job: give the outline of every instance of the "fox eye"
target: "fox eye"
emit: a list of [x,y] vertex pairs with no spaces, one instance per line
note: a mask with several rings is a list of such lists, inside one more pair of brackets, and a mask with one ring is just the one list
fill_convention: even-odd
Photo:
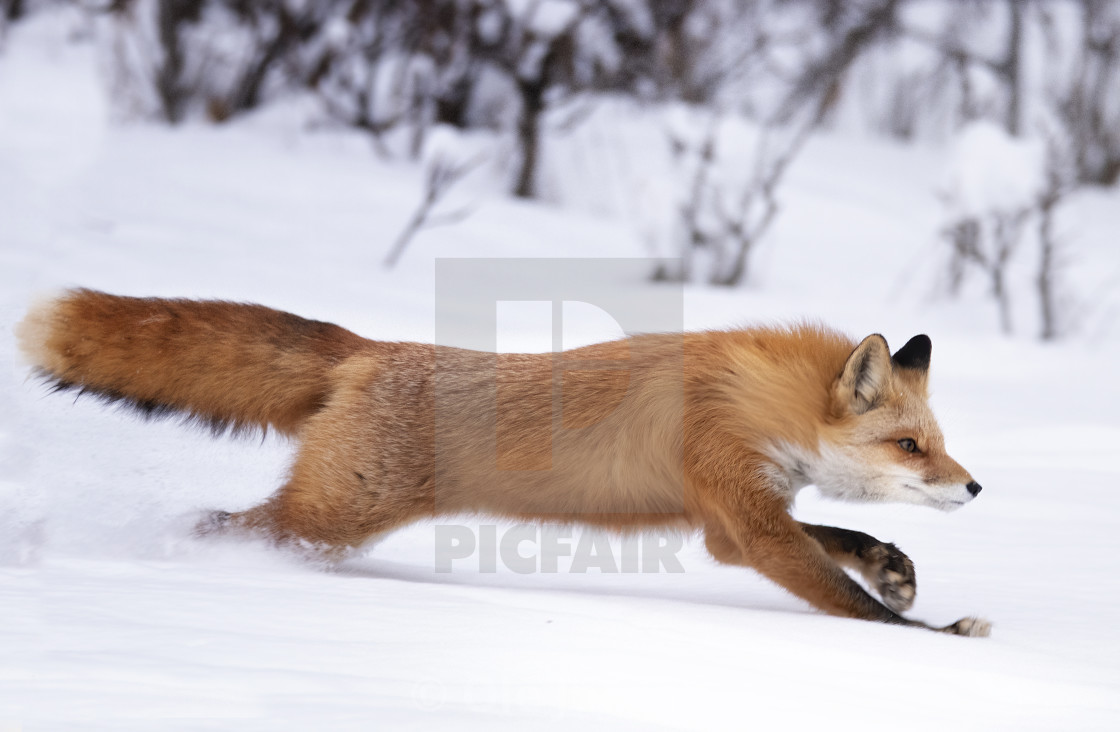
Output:
[[917,443],[912,438],[904,438],[899,440],[898,441],[898,445],[905,451],[909,453],[916,453],[918,450]]

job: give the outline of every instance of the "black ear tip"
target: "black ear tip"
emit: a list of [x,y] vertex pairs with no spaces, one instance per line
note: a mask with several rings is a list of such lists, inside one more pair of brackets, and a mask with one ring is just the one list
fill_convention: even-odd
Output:
[[892,358],[896,365],[903,368],[928,369],[930,362],[932,343],[930,338],[923,333],[910,339]]

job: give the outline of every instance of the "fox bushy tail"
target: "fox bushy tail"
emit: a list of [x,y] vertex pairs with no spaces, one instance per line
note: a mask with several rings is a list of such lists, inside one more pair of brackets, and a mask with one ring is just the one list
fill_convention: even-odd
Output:
[[326,403],[332,389],[331,369],[369,342],[340,327],[260,306],[220,301],[124,297],[79,288],[33,307],[17,330],[21,348],[35,367],[59,389],[74,389],[94,394],[108,401],[121,402],[147,415],[179,414],[219,431],[264,427],[291,434]]

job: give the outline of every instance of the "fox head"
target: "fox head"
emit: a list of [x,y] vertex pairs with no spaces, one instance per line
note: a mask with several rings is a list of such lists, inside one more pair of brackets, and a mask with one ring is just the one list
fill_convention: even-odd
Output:
[[849,500],[910,502],[951,512],[973,499],[982,489],[972,476],[945,452],[944,438],[928,404],[928,384],[931,342],[925,334],[914,337],[892,356],[882,335],[872,335],[863,340],[850,355],[831,388],[830,418],[820,433],[819,454],[810,466],[810,478],[825,496]]

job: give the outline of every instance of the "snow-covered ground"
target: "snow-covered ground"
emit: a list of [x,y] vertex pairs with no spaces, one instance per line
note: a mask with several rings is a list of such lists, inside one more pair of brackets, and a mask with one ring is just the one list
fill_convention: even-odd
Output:
[[1068,216],[1087,327],[1058,346],[998,337],[994,308],[974,292],[958,303],[934,299],[942,152],[841,137],[817,138],[792,171],[783,212],[747,289],[685,289],[685,326],[697,329],[813,316],[860,336],[880,331],[896,346],[918,331],[934,337],[934,400],[952,452],[986,487],[977,501],[953,515],[908,506],[860,506],[822,502],[811,488],[798,497],[797,517],[862,530],[899,544],[917,564],[920,592],[911,616],[942,624],[973,613],[995,621],[991,639],[965,639],[822,616],[747,570],[717,566],[694,538],[680,553],[684,573],[609,574],[434,572],[434,526],[418,524],[329,572],[255,544],[200,542],[184,531],[193,510],[243,507],[262,500],[281,480],[293,447],[275,439],[218,441],[170,422],[145,423],[88,401],[44,393],[17,358],[11,331],[35,295],[78,284],[123,294],[212,297],[262,302],[383,339],[432,340],[434,259],[443,256],[642,256],[646,250],[627,224],[599,216],[489,197],[463,224],[423,232],[391,274],[379,263],[415,202],[421,172],[407,163],[378,160],[359,136],[303,130],[291,108],[275,109],[229,127],[110,125],[89,45],[64,40],[65,24],[47,19],[15,27],[0,57],[0,730],[391,729],[864,729],[1114,729],[1120,716],[1120,381],[1116,300],[1103,289],[1120,271],[1118,192],[1079,197]]

